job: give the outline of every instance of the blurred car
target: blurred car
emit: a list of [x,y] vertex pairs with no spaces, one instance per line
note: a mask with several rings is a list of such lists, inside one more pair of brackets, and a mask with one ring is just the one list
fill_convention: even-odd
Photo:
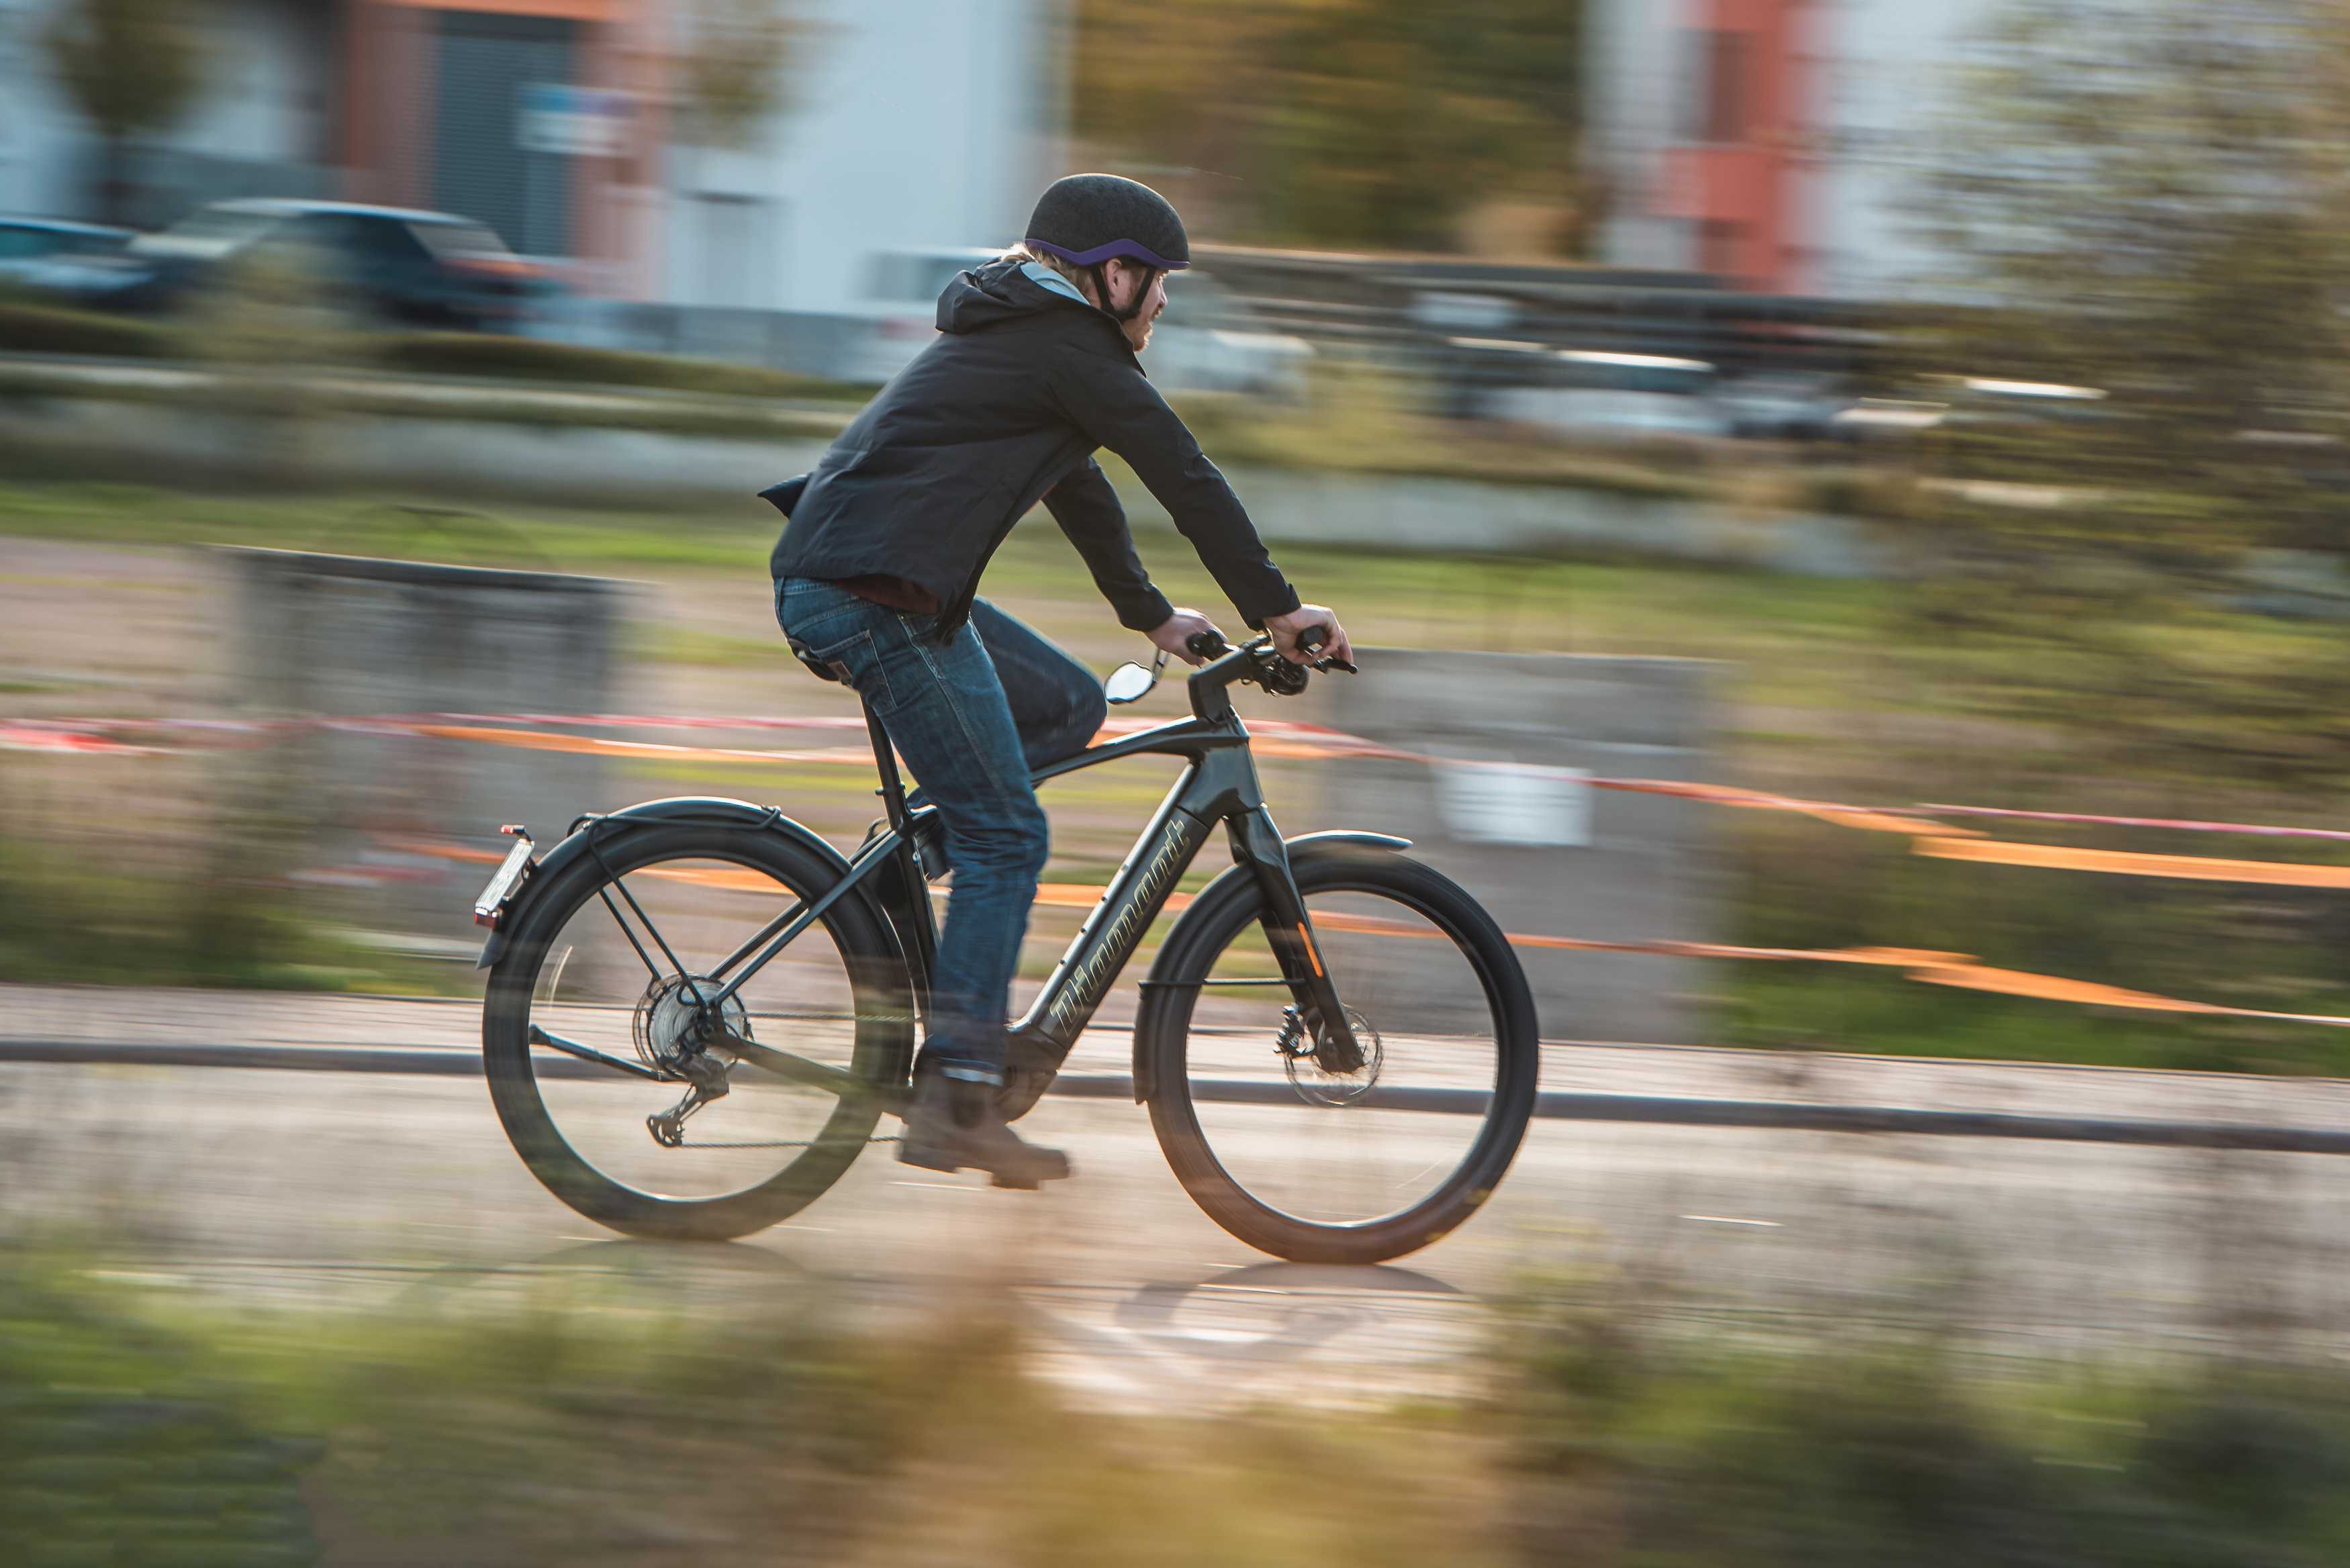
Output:
[[1168,305],[1156,322],[1144,367],[1162,392],[1223,392],[1300,401],[1306,396],[1306,374],[1315,352],[1303,337],[1270,331],[1245,303],[1213,277],[1193,268],[1171,276],[1167,286]]
[[47,275],[57,268],[58,258],[118,252],[135,237],[137,231],[59,219],[0,214],[0,284],[37,292],[48,292]]
[[[1267,331],[1241,299],[1196,269],[1177,274],[1169,280],[1167,306],[1156,324],[1144,368],[1163,392],[1208,391],[1296,398],[1304,395],[1304,371],[1314,352],[1302,338]],[[854,381],[880,382],[895,375],[935,334],[936,301],[956,274],[1000,256],[999,248],[942,247],[880,252],[870,258],[867,296],[851,310],[858,322],[842,377]]]
[[879,252],[868,256],[865,294],[846,311],[853,325],[837,374],[846,380],[877,384],[892,379],[936,334],[936,303],[949,282],[959,273],[1003,254],[1002,249],[969,247],[928,247]]
[[1746,375],[1723,384],[1716,398],[1737,438],[1756,440],[1806,441],[1825,438],[1835,419],[1853,405],[1853,400],[1841,392],[1831,378],[1802,372],[1765,373]]
[[1901,441],[1939,430],[2018,428],[2071,421],[2107,420],[2119,417],[2104,389],[1981,377],[1937,376],[1927,378],[1897,399],[1862,398],[1830,419],[1826,433],[1836,439],[1861,441]]
[[1569,349],[1544,351],[1539,383],[1505,388],[1487,394],[1483,405],[1489,417],[1572,431],[1601,431],[1639,435],[1717,436],[1731,434],[1733,423],[1718,400],[1716,368],[1711,362],[1672,357]]
[[348,302],[370,314],[403,324],[476,329],[515,327],[561,286],[550,268],[515,256],[494,231],[480,223],[447,213],[328,202],[250,199],[212,202],[164,230],[133,238],[116,254],[57,258],[39,280],[44,290],[76,303],[119,310],[161,311],[175,308],[213,280],[223,267],[246,259],[276,255],[315,265]]

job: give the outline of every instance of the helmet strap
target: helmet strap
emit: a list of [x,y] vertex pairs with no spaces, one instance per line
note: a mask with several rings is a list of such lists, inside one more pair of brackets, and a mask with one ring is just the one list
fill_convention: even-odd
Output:
[[1158,269],[1145,269],[1142,281],[1132,301],[1122,310],[1113,309],[1110,303],[1111,296],[1107,280],[1107,259],[1092,265],[1090,271],[1095,283],[1099,308],[1121,323],[1131,321],[1139,316],[1158,276]]

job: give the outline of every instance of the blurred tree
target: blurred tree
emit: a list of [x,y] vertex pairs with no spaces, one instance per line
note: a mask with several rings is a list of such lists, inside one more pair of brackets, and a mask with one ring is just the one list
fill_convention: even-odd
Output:
[[136,138],[170,129],[192,106],[203,88],[204,48],[185,0],[72,0],[54,15],[45,42],[58,78],[103,142],[99,183],[102,213],[109,222],[123,222],[130,196],[127,159],[130,145]]
[[704,147],[743,149],[752,145],[764,121],[788,107],[794,82],[793,66],[809,24],[793,12],[792,0],[702,0],[691,8],[677,61],[682,115],[691,141]]
[[[1970,55],[1918,197],[1925,232],[1957,264],[1941,294],[1951,306],[1917,337],[1920,365],[1964,376],[2013,378],[2100,389],[2104,398],[1959,398],[1919,502],[1939,556],[1919,588],[1926,614],[2005,656],[1984,688],[2002,710],[2054,721],[2120,757],[2244,779],[2350,781],[2350,632],[2340,620],[2259,618],[2260,571],[2321,587],[2322,563],[2277,552],[2350,549],[2350,333],[2338,270],[2350,234],[2350,15],[2334,0],[2026,0],[2008,10]],[[2268,608],[2322,608],[2322,595],[2267,591]]]
[[1582,15],[1579,0],[1455,0],[1447,5],[1388,0],[1079,0],[1074,129],[1142,176],[1222,175],[1205,205],[1232,237],[1271,244],[1451,249],[1461,218],[1479,203],[1504,198],[1561,209],[1569,250],[1590,195],[1578,169]]

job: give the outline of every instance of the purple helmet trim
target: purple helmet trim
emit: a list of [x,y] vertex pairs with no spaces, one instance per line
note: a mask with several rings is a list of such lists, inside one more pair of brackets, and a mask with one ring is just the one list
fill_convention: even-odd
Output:
[[1076,252],[1031,237],[1023,242],[1030,247],[1050,253],[1076,265],[1091,265],[1115,258],[1139,260],[1162,271],[1185,270],[1191,263],[1164,260],[1131,240],[1117,240],[1084,252]]

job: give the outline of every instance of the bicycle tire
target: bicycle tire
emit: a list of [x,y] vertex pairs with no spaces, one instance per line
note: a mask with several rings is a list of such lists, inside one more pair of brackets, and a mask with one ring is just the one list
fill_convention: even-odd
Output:
[[621,1059],[653,1064],[688,1015],[678,975],[699,973],[697,959],[731,950],[794,901],[813,901],[837,882],[838,867],[775,833],[715,824],[666,824],[614,830],[532,892],[489,981],[484,1016],[484,1066],[494,1107],[516,1152],[547,1190],[583,1216],[630,1236],[702,1241],[733,1239],[770,1226],[802,1210],[835,1184],[866,1146],[891,1093],[903,1086],[913,1044],[912,1010],[906,965],[880,918],[861,897],[845,897],[737,994],[744,1036],[848,1075],[818,1089],[734,1060],[727,1072],[728,1094],[697,1108],[664,1144],[651,1120],[685,1096],[683,1082],[652,1082],[534,1043],[534,1029]]
[[1427,1246],[1457,1228],[1490,1198],[1515,1155],[1534,1106],[1540,1061],[1534,1007],[1522,969],[1499,928],[1465,890],[1430,867],[1391,853],[1324,845],[1292,850],[1292,873],[1314,917],[1318,947],[1373,1062],[1349,1079],[1322,1075],[1310,1055],[1284,1055],[1274,1010],[1291,1003],[1260,930],[1263,898],[1252,874],[1238,867],[1203,891],[1169,937],[1152,970],[1137,1025],[1153,1128],[1176,1177],[1211,1219],[1248,1245],[1294,1262],[1358,1264],[1385,1262]]

